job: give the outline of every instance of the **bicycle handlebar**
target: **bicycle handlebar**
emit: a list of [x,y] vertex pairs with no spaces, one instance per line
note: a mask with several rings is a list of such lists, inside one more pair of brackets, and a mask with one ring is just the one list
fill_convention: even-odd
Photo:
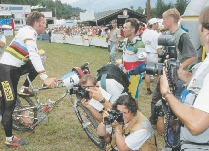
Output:
[[90,64],[87,62],[81,66],[79,67],[82,69],[88,65]]
[[[88,64],[89,66],[89,63],[87,62],[85,63],[79,67],[82,71],[81,71],[83,74],[83,71]],[[57,81],[57,87],[63,87],[59,85],[63,84],[62,83],[62,80],[60,78],[60,81]],[[46,85],[44,84],[43,84],[41,89],[47,89]],[[77,68],[75,67],[71,70],[74,71],[74,68]],[[68,72],[68,74],[69,74],[69,73]]]

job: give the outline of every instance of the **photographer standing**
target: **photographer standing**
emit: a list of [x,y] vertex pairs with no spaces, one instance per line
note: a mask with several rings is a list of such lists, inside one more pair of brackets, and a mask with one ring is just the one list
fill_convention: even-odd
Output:
[[186,91],[181,97],[181,102],[172,94],[168,91],[170,90],[165,72],[161,78],[161,85],[160,89],[165,99],[168,103],[171,109],[176,116],[180,119],[183,124],[181,127],[180,135],[181,133],[180,141],[182,142],[181,146],[181,150],[188,151],[203,151],[209,150],[209,100],[208,102],[209,94],[208,92],[209,88],[208,82],[209,84],[209,42],[209,6],[203,10],[199,16],[199,26],[198,31],[200,38],[201,43],[206,49],[207,53],[207,57],[203,62],[198,64],[194,66],[192,74],[184,70],[184,64],[180,65],[178,72],[178,77],[185,82],[189,83],[188,84]]
[[[180,19],[180,14],[177,9],[173,8],[168,10],[163,13],[163,19],[164,29],[167,30],[166,33],[168,35],[173,35],[175,38],[175,44],[177,52],[177,58],[180,62],[181,63],[183,68],[187,70],[188,70],[189,66],[197,59],[197,53],[194,47],[191,42],[188,34],[183,30],[179,27],[178,28],[178,23]],[[160,93],[160,78],[153,93],[151,104],[151,115],[150,120],[152,124],[152,125],[156,125],[156,121],[157,122],[155,118],[154,107],[158,100],[159,101],[162,97],[162,96]],[[176,83],[176,91],[175,95],[179,100],[182,91],[184,82],[180,80],[179,79]]]
[[[112,116],[110,111],[106,111],[105,111],[103,115],[104,119],[99,125],[97,131],[98,135],[104,137],[105,142],[107,142],[106,149],[106,151],[123,150],[129,151],[133,150],[148,151],[155,151],[158,149],[157,148],[152,127],[150,123],[144,115],[140,112],[139,113],[138,107],[134,99],[129,95],[121,95],[117,100],[113,106],[113,108],[117,114],[119,116],[117,116],[113,114]],[[112,124],[112,128],[111,128],[106,124],[110,121],[107,119],[111,119]],[[108,112],[111,114],[109,116]],[[116,121],[118,120],[119,122]]]
[[121,38],[120,31],[117,27],[117,20],[112,20],[111,25],[112,23],[112,29],[110,31],[110,35],[109,39],[110,43],[110,50],[111,62],[112,64],[116,64],[116,53],[118,48],[119,40],[120,36]]

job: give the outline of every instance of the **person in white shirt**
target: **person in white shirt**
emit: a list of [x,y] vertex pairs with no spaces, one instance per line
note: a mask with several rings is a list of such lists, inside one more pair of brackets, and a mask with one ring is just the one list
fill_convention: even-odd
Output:
[[[0,60],[0,88],[3,95],[2,100],[2,121],[4,128],[6,136],[6,140],[5,144],[8,146],[14,146],[16,147],[28,144],[28,140],[23,140],[13,135],[12,130],[12,114],[15,107],[16,102],[17,98],[17,87],[19,79],[23,72],[24,71],[29,70],[34,68],[39,75],[42,80],[44,84],[50,88],[56,87],[56,78],[49,78],[45,70],[40,56],[38,50],[36,42],[38,33],[39,35],[45,32],[46,25],[44,17],[42,13],[36,11],[30,13],[27,17],[27,25],[19,30],[18,33],[11,42],[4,52]],[[31,66],[30,64],[31,61]]]
[[6,43],[6,39],[3,33],[3,31],[0,31],[0,59],[5,49]]
[[[147,62],[151,61],[157,63],[158,61],[158,55],[161,51],[162,46],[159,46],[158,43],[158,38],[160,35],[157,31],[159,27],[158,23],[158,19],[154,18],[153,18],[149,20],[148,25],[149,30],[148,30],[142,34],[142,41],[144,42],[146,51],[147,53]],[[146,74],[145,77],[145,81],[147,88],[147,94],[152,94],[152,92],[150,88],[150,75]]]

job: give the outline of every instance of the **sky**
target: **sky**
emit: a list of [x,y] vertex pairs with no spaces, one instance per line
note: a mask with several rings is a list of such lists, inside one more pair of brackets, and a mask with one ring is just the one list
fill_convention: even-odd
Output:
[[69,3],[70,4],[79,0],[61,0],[62,3]]

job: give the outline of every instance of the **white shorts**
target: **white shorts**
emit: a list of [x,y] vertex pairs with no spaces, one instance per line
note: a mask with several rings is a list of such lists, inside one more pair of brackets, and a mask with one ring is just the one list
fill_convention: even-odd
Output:
[[158,54],[156,53],[157,54],[153,53],[147,53],[147,62],[151,62],[158,63]]

